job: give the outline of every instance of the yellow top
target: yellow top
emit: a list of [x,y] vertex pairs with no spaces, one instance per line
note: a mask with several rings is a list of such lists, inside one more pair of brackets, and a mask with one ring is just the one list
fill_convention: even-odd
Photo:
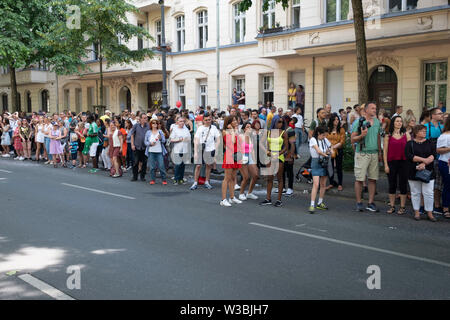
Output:
[[296,95],[295,97],[296,92],[296,88],[289,88],[288,92],[289,94],[289,101],[296,101]]
[[[280,136],[276,138],[271,138],[270,135],[271,130],[269,130],[268,133],[268,139],[269,149],[271,153],[279,153],[282,149],[282,148],[284,141],[283,137],[284,131],[282,131]],[[285,158],[283,154],[278,157],[280,161],[284,162]]]

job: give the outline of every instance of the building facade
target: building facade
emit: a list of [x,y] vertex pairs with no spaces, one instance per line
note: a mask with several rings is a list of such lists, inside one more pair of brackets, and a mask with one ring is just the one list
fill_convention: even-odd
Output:
[[[232,103],[231,96],[233,88],[246,93],[246,106],[255,107],[259,101],[273,101],[276,106],[287,108],[289,83],[304,85],[305,91],[305,118],[313,119],[317,108],[329,103],[334,111],[358,103],[357,72],[351,0],[292,0],[286,11],[272,0],[267,11],[262,11],[262,0],[254,0],[251,8],[245,13],[239,10],[239,0],[221,0],[219,9],[220,61],[219,91],[221,109]],[[362,0],[367,19],[366,31],[370,85],[370,98],[389,111],[397,105],[401,105],[419,115],[424,107],[433,107],[442,101],[446,107],[450,103],[448,73],[450,53],[450,0]],[[165,0],[165,20],[166,40],[170,48],[167,59],[169,105],[174,106],[179,100],[185,108],[192,109],[200,105],[217,106],[216,42],[217,27],[216,14],[216,0]],[[17,72],[22,111],[36,111],[45,109],[51,112],[65,110],[82,111],[99,104],[99,65],[94,53],[87,63],[91,70],[80,76],[57,76],[38,67]],[[160,55],[157,50],[154,59],[127,66],[113,66],[105,71],[104,104],[115,113],[127,109],[144,111],[162,102],[162,70]],[[129,15],[129,21],[148,30],[155,41],[132,40],[127,45],[134,49],[145,47],[158,49],[161,39],[161,12],[158,0],[132,0],[139,9],[139,15]],[[10,106],[9,79],[8,70],[0,70],[0,95],[3,108]]]

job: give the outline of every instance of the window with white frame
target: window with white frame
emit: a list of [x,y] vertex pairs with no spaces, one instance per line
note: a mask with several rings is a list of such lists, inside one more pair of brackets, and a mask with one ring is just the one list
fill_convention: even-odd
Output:
[[238,94],[243,91],[245,92],[245,77],[237,77],[239,78],[235,78],[235,80],[234,87],[235,87]]
[[178,99],[181,103],[181,108],[186,108],[186,102],[185,89],[185,85],[184,81],[182,82],[178,82]]
[[418,0],[387,0],[388,4],[389,12],[395,12],[411,10],[416,9],[417,7]]
[[[143,38],[139,37],[138,40],[138,50],[142,50],[144,46],[143,45]],[[143,24],[142,23],[138,23],[138,27],[143,28],[144,28]]]
[[201,81],[199,86],[200,90],[200,94],[199,95],[200,99],[199,104],[200,106],[205,107],[207,106],[207,85],[206,81]]
[[0,74],[8,74],[9,72],[9,67],[0,66]]
[[157,21],[156,22],[156,34],[157,46],[159,47],[161,46],[162,38],[162,31],[161,20]]
[[246,32],[246,16],[245,12],[242,12],[239,7],[241,3],[238,3],[233,5],[234,21],[234,41],[235,43],[239,43],[244,42],[244,40]]
[[[265,11],[263,11],[262,18],[262,26],[266,28],[274,28],[276,24],[275,19],[275,0],[269,0],[268,9]],[[262,5],[264,4],[264,1],[263,0]]]
[[183,15],[176,17],[176,25],[177,45],[177,51],[182,51],[184,50],[185,40],[185,16]]
[[206,10],[202,10],[204,11],[200,11],[197,15],[198,19],[198,32],[199,48],[205,48],[208,40],[208,13]]
[[274,79],[273,75],[263,75],[262,77],[263,99],[263,103],[266,104],[267,102],[268,101],[273,102],[274,96]]
[[327,2],[326,3],[325,7],[326,11],[326,22],[334,22],[338,21],[347,20],[348,18],[349,11],[350,5],[350,0],[323,0]]
[[301,0],[292,0],[292,25],[295,27],[300,27],[300,20]]
[[426,62],[424,66],[424,105],[428,108],[432,108],[437,106],[439,102],[443,102],[445,107],[447,98],[447,90],[448,68],[448,63],[445,61],[441,61],[439,62]]

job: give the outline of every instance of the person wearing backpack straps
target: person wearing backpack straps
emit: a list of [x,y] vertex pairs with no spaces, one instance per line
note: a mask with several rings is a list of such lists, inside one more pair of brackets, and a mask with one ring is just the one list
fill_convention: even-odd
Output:
[[[439,108],[435,108],[430,110],[431,117],[431,121],[429,123],[425,124],[427,131],[426,139],[430,140],[436,149],[437,140],[443,132],[443,127],[442,123],[443,119],[443,112]],[[434,187],[434,207],[433,212],[438,214],[442,214],[443,210],[441,204],[442,191],[443,187],[442,178],[438,167],[439,161],[439,155],[435,153],[434,170],[436,175]]]

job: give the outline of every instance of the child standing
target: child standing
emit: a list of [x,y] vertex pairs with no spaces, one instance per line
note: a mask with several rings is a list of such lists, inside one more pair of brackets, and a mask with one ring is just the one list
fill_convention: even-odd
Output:
[[78,136],[76,133],[72,133],[70,137],[70,141],[69,148],[71,156],[72,164],[73,167],[76,167],[77,158],[78,146]]
[[56,169],[57,165],[57,156],[59,156],[63,167],[65,164],[63,154],[63,149],[60,141],[61,137],[61,132],[59,128],[59,124],[56,122],[52,122],[53,128],[50,133],[50,153],[52,157],[53,164]]
[[20,126],[18,126],[14,129],[13,134],[13,142],[14,148],[17,154],[17,157],[13,159],[22,161],[26,158],[23,157],[23,151],[22,138],[21,138],[19,130],[20,130]]

